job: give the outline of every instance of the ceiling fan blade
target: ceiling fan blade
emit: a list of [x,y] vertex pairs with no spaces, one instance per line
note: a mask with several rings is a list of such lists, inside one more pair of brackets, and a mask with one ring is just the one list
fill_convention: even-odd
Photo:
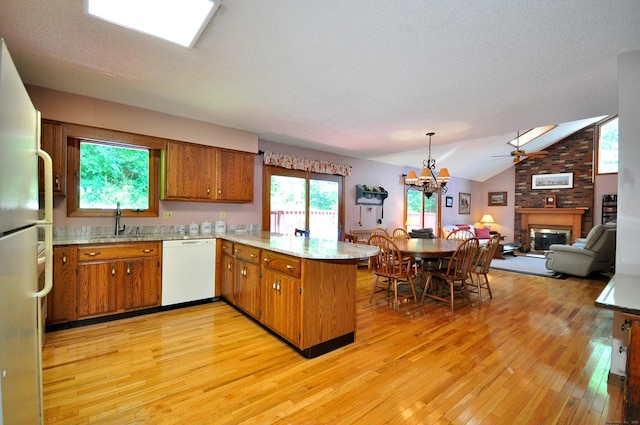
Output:
[[528,155],[546,155],[550,152],[546,151],[534,151],[536,152],[530,152],[526,154]]

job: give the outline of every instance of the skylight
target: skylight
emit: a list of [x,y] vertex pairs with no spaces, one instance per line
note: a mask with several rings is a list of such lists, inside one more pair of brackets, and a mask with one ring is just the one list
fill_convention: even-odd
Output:
[[556,127],[558,125],[546,125],[548,126],[539,127],[531,129],[508,142],[510,144],[517,147],[521,147]]
[[106,21],[131,29],[165,39],[189,48],[193,47],[220,4],[220,0],[84,0],[85,12]]

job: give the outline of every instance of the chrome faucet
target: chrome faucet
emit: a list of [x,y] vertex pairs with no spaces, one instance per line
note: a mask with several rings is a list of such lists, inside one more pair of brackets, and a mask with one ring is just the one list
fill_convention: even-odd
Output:
[[126,226],[124,224],[120,229],[120,221],[121,215],[120,202],[118,201],[116,206],[115,223],[115,235],[121,235],[125,230]]

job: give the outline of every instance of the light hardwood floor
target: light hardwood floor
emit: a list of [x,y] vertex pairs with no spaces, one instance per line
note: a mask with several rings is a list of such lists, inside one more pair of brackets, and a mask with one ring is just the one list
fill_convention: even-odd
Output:
[[622,389],[607,383],[611,352],[612,312],[594,307],[594,301],[607,279],[574,279],[560,280],[493,270],[490,275],[494,298],[474,307],[457,307],[453,316],[448,305],[427,301],[423,307],[404,303],[396,313],[381,293],[369,304],[370,274],[361,269],[358,275],[356,343],[309,361],[224,302],[220,302],[46,334],[44,351],[44,403],[46,424],[250,424],[383,424],[601,424],[622,419]]

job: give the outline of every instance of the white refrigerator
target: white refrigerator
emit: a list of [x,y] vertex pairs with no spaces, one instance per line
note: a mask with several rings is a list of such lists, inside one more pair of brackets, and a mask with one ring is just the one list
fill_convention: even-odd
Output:
[[[0,425],[27,424],[43,424],[41,351],[42,347],[41,300],[51,288],[52,266],[51,225],[51,180],[47,179],[46,187],[44,219],[39,220],[38,187],[38,156],[44,159],[46,175],[51,176],[51,159],[40,151],[39,129],[40,117],[29,97],[10,56],[4,40],[0,38],[0,399]],[[38,283],[38,235],[45,241],[45,287],[39,290]]]

